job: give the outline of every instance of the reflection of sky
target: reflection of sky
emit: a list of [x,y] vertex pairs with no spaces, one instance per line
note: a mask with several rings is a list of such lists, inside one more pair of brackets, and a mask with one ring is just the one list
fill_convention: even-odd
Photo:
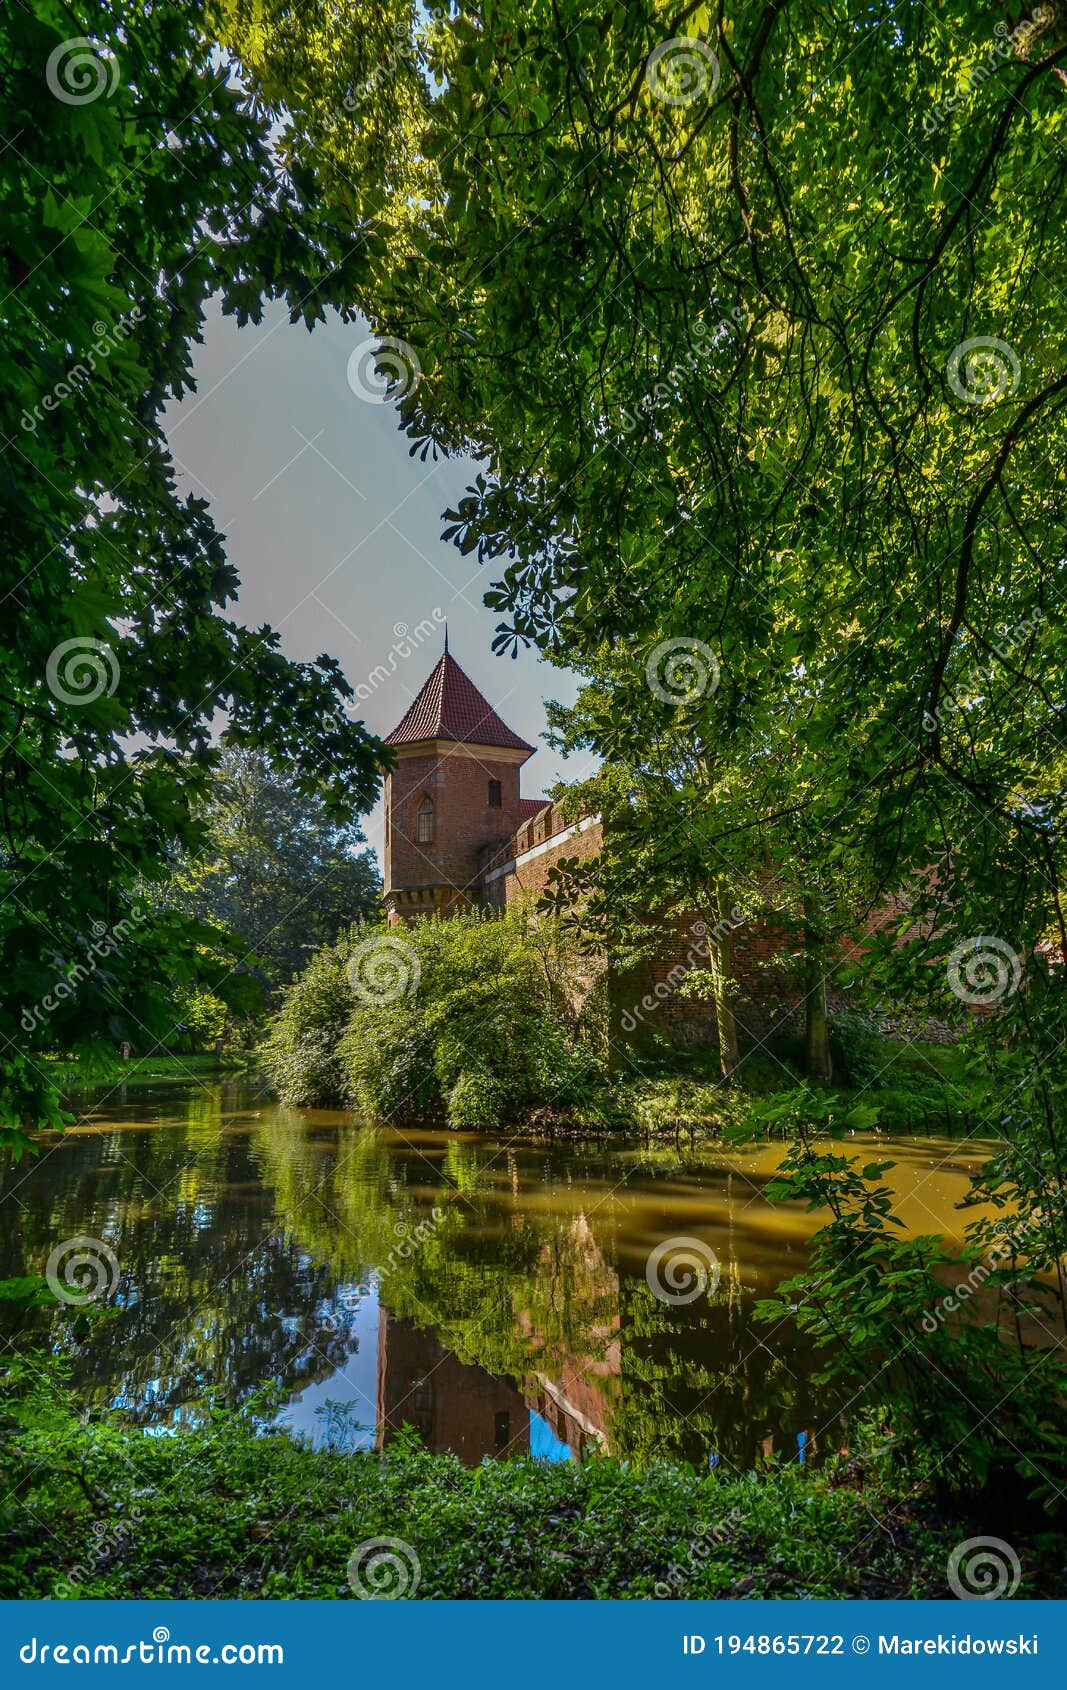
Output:
[[546,1421],[536,1411],[530,1410],[529,1425],[530,1453],[535,1459],[550,1462],[559,1462],[571,1459],[571,1451],[566,1444],[557,1439]]
[[338,1286],[333,1301],[339,1313],[347,1314],[349,1342],[354,1346],[343,1368],[336,1370],[324,1379],[309,1385],[286,1404],[279,1417],[279,1424],[292,1432],[307,1437],[317,1447],[339,1441],[330,1425],[330,1405],[337,1404],[344,1416],[343,1448],[354,1451],[373,1450],[375,1443],[379,1302],[376,1284],[358,1287]]

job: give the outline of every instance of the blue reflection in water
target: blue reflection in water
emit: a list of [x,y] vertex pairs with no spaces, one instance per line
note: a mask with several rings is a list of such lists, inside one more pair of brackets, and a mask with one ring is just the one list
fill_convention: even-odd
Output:
[[529,1445],[531,1455],[538,1460],[553,1462],[567,1461],[573,1458],[567,1444],[557,1439],[546,1421],[532,1408],[529,1412]]
[[327,1377],[307,1384],[281,1411],[277,1424],[308,1439],[316,1448],[327,1447],[351,1453],[373,1451],[376,1441],[377,1352],[380,1311],[376,1283],[356,1287],[339,1286],[333,1304],[344,1325],[349,1352],[345,1366],[330,1373]]

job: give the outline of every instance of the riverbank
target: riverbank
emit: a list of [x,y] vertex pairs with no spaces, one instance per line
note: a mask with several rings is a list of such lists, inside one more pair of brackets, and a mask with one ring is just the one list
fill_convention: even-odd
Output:
[[[582,1101],[563,1107],[534,1108],[530,1113],[530,1124],[551,1134],[580,1137],[604,1134],[642,1136],[649,1142],[718,1142],[729,1130],[742,1128],[765,1105],[794,1095],[806,1083],[790,1047],[746,1053],[731,1086],[719,1079],[714,1051],[683,1051],[666,1055],[661,1063],[627,1067]],[[839,1097],[843,1114],[860,1108],[866,1129],[889,1134],[930,1133],[959,1136],[994,1132],[992,1094],[984,1078],[977,1074],[961,1048],[917,1042],[905,1044],[883,1038],[871,1041],[830,1084],[818,1088]]]
[[[746,1053],[733,1083],[727,1087],[718,1075],[715,1051],[687,1050],[667,1053],[657,1062],[631,1063],[569,1105],[533,1106],[512,1128],[527,1129],[535,1136],[581,1139],[642,1137],[651,1145],[718,1143],[729,1130],[742,1128],[762,1104],[794,1094],[805,1083],[794,1050],[786,1045]],[[888,1134],[928,1133],[961,1136],[991,1132],[991,1094],[959,1047],[878,1038],[850,1051],[848,1065],[826,1089],[839,1098],[844,1112],[862,1105],[865,1127]],[[76,1059],[51,1058],[48,1067],[63,1089],[169,1081],[221,1079],[261,1074],[256,1051],[234,1051],[221,1054],[137,1056],[106,1072]],[[428,1110],[421,1118],[432,1123],[435,1114]]]
[[802,1104],[804,1086],[835,1093],[849,1110],[862,1101],[865,1125],[882,1132],[982,1132],[997,1112],[961,1026],[961,1043],[937,1044],[890,1034],[896,1024],[850,1009],[832,1017],[819,1079],[811,1078],[802,1035],[782,1024],[775,1037],[743,1052],[724,1083],[716,1050],[703,1046],[674,1047],[660,1031],[647,1029],[639,1045],[611,1038],[612,1011],[604,977],[589,986],[589,960],[566,933],[528,923],[518,910],[489,923],[473,915],[437,923],[348,935],[314,953],[287,990],[266,1028],[259,1054],[263,1072],[285,1105],[301,1108],[351,1108],[369,1120],[407,1119],[478,1132],[531,1128],[547,1133],[716,1139],[746,1126],[752,1099],[790,1093]]
[[174,1055],[159,1053],[133,1057],[102,1069],[99,1062],[63,1057],[45,1059],[46,1070],[58,1085],[71,1089],[93,1084],[110,1085],[168,1080],[207,1079],[247,1073],[256,1067],[254,1052],[236,1051],[221,1054],[205,1053]]
[[[611,1460],[550,1464],[525,1459],[483,1462],[473,1469],[400,1438],[386,1456],[316,1451],[277,1432],[260,1435],[245,1418],[226,1416],[204,1431],[176,1430],[164,1437],[103,1422],[50,1424],[6,1440],[0,1526],[6,1538],[0,1597],[345,1599],[392,1588],[395,1577],[418,1599],[757,1597],[950,1597],[947,1569],[952,1550],[984,1525],[937,1507],[923,1486],[886,1478],[873,1459],[836,1457],[821,1471],[791,1467],[760,1476],[724,1477],[664,1463],[639,1472]],[[1013,1537],[1022,1574],[1015,1595],[1052,1598],[1067,1595],[1063,1536]]]

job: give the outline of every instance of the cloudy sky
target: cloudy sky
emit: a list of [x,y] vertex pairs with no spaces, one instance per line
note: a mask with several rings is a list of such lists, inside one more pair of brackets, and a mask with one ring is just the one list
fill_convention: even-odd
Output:
[[[309,333],[273,307],[260,326],[237,327],[212,309],[196,361],[197,391],[167,413],[168,436],[183,485],[207,498],[243,584],[235,614],[250,625],[271,622],[291,657],[305,659],[330,651],[365,700],[361,711],[371,729],[384,734],[397,723],[441,653],[439,626],[447,617],[451,652],[511,727],[540,748],[523,770],[524,792],[536,796],[558,778],[578,778],[584,771],[540,744],[546,696],[571,701],[575,689],[570,677],[525,653],[515,660],[493,656],[490,643],[498,617],[480,602],[493,572],[440,542],[441,513],[461,496],[470,478],[470,465],[412,460],[392,406],[354,394],[347,375],[350,354],[369,338],[366,324],[330,321]],[[436,624],[407,658],[395,650],[405,632],[410,646],[421,623]],[[380,804],[365,825],[372,845],[381,850]],[[387,681],[370,681],[380,666],[395,670]]]

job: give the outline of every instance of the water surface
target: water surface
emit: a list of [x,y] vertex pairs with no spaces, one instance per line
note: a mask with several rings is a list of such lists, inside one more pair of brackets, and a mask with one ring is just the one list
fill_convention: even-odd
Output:
[[[754,1321],[753,1304],[802,1267],[818,1217],[763,1195],[783,1147],[746,1154],[690,1155],[362,1125],[343,1112],[286,1110],[246,1083],[164,1083],[126,1087],[79,1101],[80,1127],[43,1139],[40,1157],[5,1172],[0,1277],[43,1271],[53,1246],[78,1234],[105,1240],[120,1265],[105,1319],[68,1308],[18,1319],[0,1304],[4,1335],[21,1343],[45,1333],[71,1358],[76,1389],[87,1406],[121,1406],[139,1423],[163,1428],[200,1412],[208,1395],[235,1405],[268,1380],[282,1390],[284,1422],[298,1431],[364,1448],[381,1447],[410,1423],[431,1448],[452,1450],[466,1461],[519,1452],[565,1460],[593,1447],[640,1459],[658,1454],[741,1467],[808,1457],[848,1443],[848,1406],[814,1383],[815,1357],[790,1320],[773,1327]],[[962,1236],[958,1204],[991,1143],[856,1136],[844,1145],[864,1161],[893,1159],[899,1213],[912,1231]],[[719,1283],[685,1303],[664,1303],[645,1277],[651,1251],[676,1235],[694,1239],[719,1262]]]

